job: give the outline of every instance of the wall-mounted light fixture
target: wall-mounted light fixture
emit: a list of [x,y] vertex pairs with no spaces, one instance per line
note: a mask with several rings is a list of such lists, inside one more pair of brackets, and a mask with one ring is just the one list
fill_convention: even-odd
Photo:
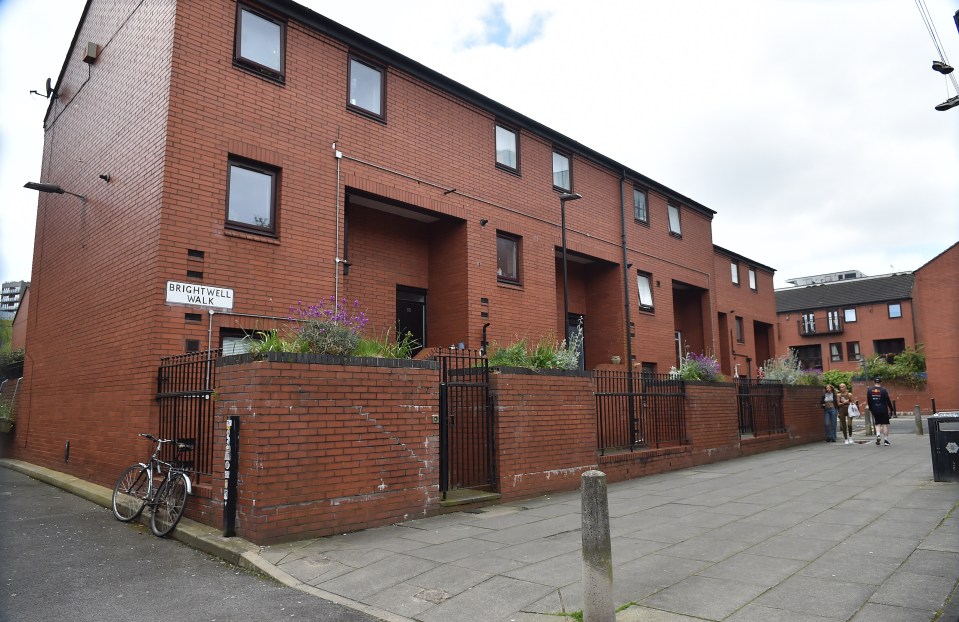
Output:
[[110,182],[111,178],[110,174],[106,173],[108,174],[100,174],[99,177],[101,179],[108,183]]
[[55,184],[35,182],[27,182],[24,186],[25,188],[38,191],[42,193],[67,194],[79,198],[85,205],[87,201],[86,196],[70,192]]
[[485,218],[482,218],[480,221],[480,226],[483,227],[484,227],[488,224],[489,220]]

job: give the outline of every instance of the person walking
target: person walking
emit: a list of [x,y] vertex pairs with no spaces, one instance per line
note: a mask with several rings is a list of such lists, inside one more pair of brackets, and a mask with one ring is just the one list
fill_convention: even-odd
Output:
[[838,405],[837,397],[832,384],[827,384],[821,398],[820,405],[824,411],[825,419],[826,442],[836,442],[837,409]]
[[839,388],[839,393],[837,397],[838,403],[838,415],[840,428],[844,437],[844,444],[854,444],[852,436],[853,426],[852,418],[849,414],[849,408],[855,401],[853,395],[848,391],[846,383],[840,383]]
[[876,445],[882,444],[887,447],[891,444],[889,440],[889,425],[890,413],[893,409],[893,405],[886,389],[881,386],[882,379],[879,377],[874,378],[874,386],[867,390],[867,404],[873,419],[875,426],[877,435],[876,440]]

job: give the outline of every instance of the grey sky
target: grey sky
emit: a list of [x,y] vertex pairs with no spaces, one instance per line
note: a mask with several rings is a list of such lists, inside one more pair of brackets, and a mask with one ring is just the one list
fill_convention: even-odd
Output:
[[[950,82],[929,68],[938,55],[913,0],[709,0],[631,1],[516,0],[504,2],[435,0],[331,2],[312,0],[303,4],[718,211],[712,225],[714,242],[777,269],[777,286],[791,277],[856,268],[870,275],[915,269],[959,239],[959,108],[939,113],[933,106],[956,94]],[[0,280],[29,279],[37,195],[21,186],[39,177],[46,100],[28,93],[57,76],[83,6],[83,0],[0,0],[0,103]],[[959,36],[952,18],[959,1],[925,0],[952,65],[959,65]]]

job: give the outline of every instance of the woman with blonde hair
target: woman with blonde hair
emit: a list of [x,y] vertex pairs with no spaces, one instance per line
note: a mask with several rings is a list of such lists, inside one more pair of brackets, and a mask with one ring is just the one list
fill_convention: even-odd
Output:
[[849,408],[851,404],[856,403],[852,393],[848,391],[846,383],[840,383],[839,387],[838,402],[838,414],[839,424],[845,440],[844,444],[855,444],[852,437],[853,419],[849,414]]

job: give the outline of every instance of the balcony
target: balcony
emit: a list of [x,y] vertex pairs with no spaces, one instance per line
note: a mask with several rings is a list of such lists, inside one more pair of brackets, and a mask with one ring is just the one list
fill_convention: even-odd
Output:
[[832,312],[819,316],[812,314],[806,314],[800,317],[797,321],[798,331],[801,336],[815,336],[840,334],[844,332],[843,322],[841,316],[836,312]]

